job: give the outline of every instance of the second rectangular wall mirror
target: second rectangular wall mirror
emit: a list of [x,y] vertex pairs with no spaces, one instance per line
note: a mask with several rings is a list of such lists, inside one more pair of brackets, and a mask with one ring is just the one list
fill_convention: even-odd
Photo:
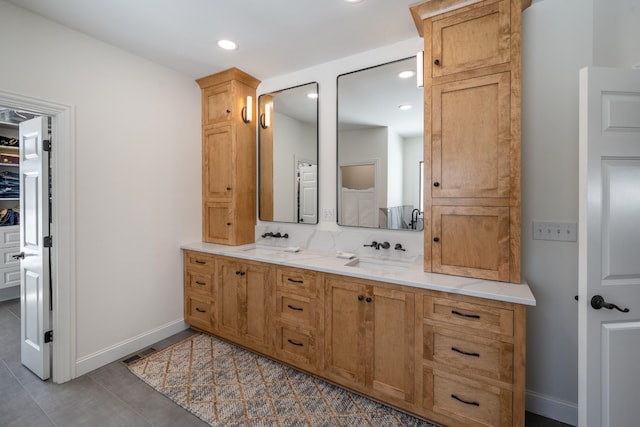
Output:
[[412,57],[338,76],[337,167],[338,225],[418,231],[423,229],[422,185],[423,133],[423,89],[416,84],[416,58]]
[[311,224],[317,224],[318,220],[318,84],[314,82],[262,95],[259,98],[259,217],[263,221]]

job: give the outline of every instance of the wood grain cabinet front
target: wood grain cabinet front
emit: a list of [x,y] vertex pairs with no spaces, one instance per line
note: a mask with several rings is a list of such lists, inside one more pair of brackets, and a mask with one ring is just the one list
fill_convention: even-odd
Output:
[[255,120],[245,121],[247,102],[247,97],[255,98],[258,80],[234,67],[216,74],[198,79],[202,95],[202,203],[203,241],[213,243],[232,245],[239,245],[253,242],[256,219],[256,133]]
[[418,365],[421,372],[419,389],[421,393],[420,403],[424,416],[446,425],[481,427],[479,426],[524,426],[525,308],[515,304],[426,291],[421,294],[421,309],[417,315]]
[[271,309],[270,298],[272,291],[272,281],[273,269],[269,264],[219,257],[217,264],[217,329],[220,336],[237,342],[247,347],[263,352],[269,351],[269,325]]
[[193,251],[184,251],[183,257],[184,263],[184,316],[186,322],[197,328],[211,333],[215,332],[215,288],[214,284],[215,268],[215,257],[211,255]]
[[325,376],[356,390],[404,407],[414,401],[414,356],[413,319],[415,306],[414,293],[378,285],[374,282],[335,276],[326,276],[325,284]]
[[276,283],[274,296],[275,302],[274,329],[274,350],[281,359],[311,372],[318,372],[318,354],[320,350],[318,340],[318,330],[321,326],[322,314],[319,309],[319,303],[322,297],[318,293],[317,276],[315,272],[300,269],[279,267],[276,271]]
[[[521,229],[521,16],[522,0],[457,0],[437,1],[427,0],[409,7],[419,32],[424,38],[424,98],[425,103],[424,126],[424,186],[425,190],[424,269],[428,271],[516,283],[520,283]],[[447,236],[446,223],[453,224]]]
[[526,309],[523,305],[392,284],[255,261],[184,250],[185,320],[195,328],[215,335],[352,390],[445,426],[468,427],[524,427]]

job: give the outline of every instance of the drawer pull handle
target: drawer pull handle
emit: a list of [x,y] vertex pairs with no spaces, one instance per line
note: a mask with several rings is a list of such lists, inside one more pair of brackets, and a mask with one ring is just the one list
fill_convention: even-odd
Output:
[[196,308],[196,311],[200,313],[206,313],[206,310],[200,308]]
[[480,319],[480,316],[478,315],[467,314],[461,313],[455,310],[452,310],[451,313],[455,315],[464,317],[476,319]]
[[206,283],[204,282],[199,281],[195,281],[195,284],[202,286],[206,285]]
[[293,345],[302,347],[303,345],[303,343],[299,343],[294,341],[290,339],[287,339],[288,342]]
[[287,305],[288,308],[292,310],[298,311],[302,311],[305,309],[297,307],[291,305]]
[[479,407],[481,405],[477,402],[467,401],[463,399],[460,398],[454,394],[451,394],[451,398],[452,398],[460,402],[465,404]]
[[455,352],[457,352],[464,355],[476,357],[480,358],[480,354],[478,353],[474,353],[466,352],[455,347],[451,347],[451,350]]
[[195,263],[203,265],[206,264],[206,261],[199,260],[195,260]]
[[299,284],[303,284],[304,282],[303,280],[293,279],[291,278],[286,279],[290,282],[291,282]]

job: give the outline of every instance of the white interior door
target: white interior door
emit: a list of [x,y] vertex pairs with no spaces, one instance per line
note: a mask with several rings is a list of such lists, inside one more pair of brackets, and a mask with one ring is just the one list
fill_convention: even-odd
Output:
[[638,394],[640,387],[640,71],[597,68],[589,68],[580,70],[580,142],[579,269],[579,427],[634,427],[640,424],[640,401]]
[[48,138],[48,117],[40,117],[20,123],[20,176],[21,194],[20,201],[21,261],[20,265],[21,283],[21,362],[42,379],[50,378],[50,344],[45,342],[45,332],[50,331],[50,298],[49,245],[45,245],[45,237],[49,237],[49,186],[48,151],[44,150],[44,140]]
[[299,195],[300,199],[299,204],[299,217],[298,222],[313,224],[317,223],[318,218],[317,199],[318,199],[317,194],[318,181],[317,174],[317,165],[312,165],[306,164],[299,167],[298,171],[299,171],[300,182]]

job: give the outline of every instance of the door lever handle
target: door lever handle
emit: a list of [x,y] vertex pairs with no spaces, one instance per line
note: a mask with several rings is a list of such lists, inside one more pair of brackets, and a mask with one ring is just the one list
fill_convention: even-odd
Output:
[[600,295],[594,295],[591,300],[591,305],[593,308],[598,310],[602,308],[605,308],[610,310],[615,309],[621,312],[626,313],[630,311],[629,307],[623,309],[616,305],[611,303],[607,303],[604,298]]
[[18,253],[20,254],[12,255],[12,258],[15,260],[24,259],[25,257],[25,253],[23,252]]

